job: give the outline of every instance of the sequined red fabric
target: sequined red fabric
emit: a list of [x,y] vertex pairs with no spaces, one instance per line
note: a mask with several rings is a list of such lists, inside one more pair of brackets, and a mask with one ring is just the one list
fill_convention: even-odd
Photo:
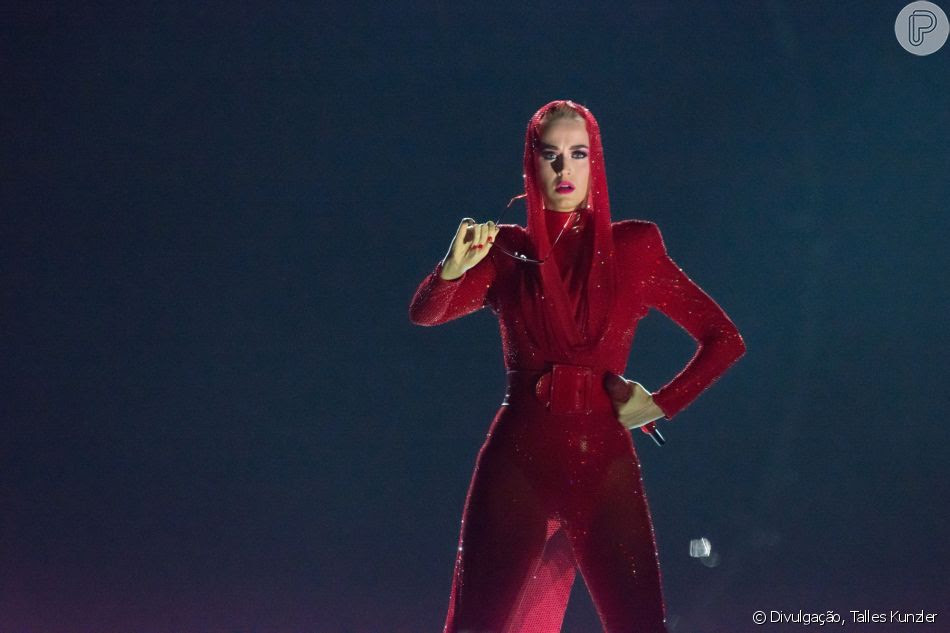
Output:
[[[528,122],[522,163],[527,217],[524,249],[536,259],[545,259],[551,251],[560,256],[541,265],[524,268],[519,291],[524,316],[533,324],[528,333],[536,344],[561,359],[568,359],[599,347],[617,295],[617,266],[612,235],[610,205],[601,137],[598,123],[591,112],[579,104],[559,100],[548,103],[537,111]],[[572,255],[570,268],[572,277],[584,277],[585,283],[565,285],[563,259],[566,250],[561,243],[554,244],[556,237],[547,230],[550,216],[545,213],[542,185],[537,179],[537,158],[543,134],[542,120],[546,112],[562,104],[568,104],[584,119],[589,138],[589,170],[587,206],[579,211],[586,226],[583,251]]]
[[[656,223],[640,220],[626,220],[609,224],[618,292],[598,344],[568,354],[545,346],[536,321],[526,316],[522,298],[529,267],[495,249],[459,279],[447,281],[440,279],[441,262],[422,281],[411,300],[409,315],[411,322],[431,327],[487,307],[498,317],[508,383],[505,403],[498,409],[479,453],[466,499],[444,633],[553,633],[559,631],[577,569],[581,570],[606,633],[666,633],[662,582],[649,508],[643,489],[638,457],[631,436],[613,414],[602,386],[606,371],[623,375],[638,322],[653,306],[671,318],[696,339],[698,351],[677,376],[653,395],[668,420],[688,406],[745,352],[742,336],[722,309],[675,264],[668,254]],[[598,405],[588,414],[554,414],[538,399],[535,387],[538,377],[555,363],[592,367]],[[584,278],[573,273],[575,263],[594,253],[593,223],[587,221],[564,233],[554,248],[555,269],[576,318],[581,315]],[[526,252],[534,248],[526,228],[512,224],[502,225],[495,242],[510,251]],[[561,219],[544,216],[549,229]]]

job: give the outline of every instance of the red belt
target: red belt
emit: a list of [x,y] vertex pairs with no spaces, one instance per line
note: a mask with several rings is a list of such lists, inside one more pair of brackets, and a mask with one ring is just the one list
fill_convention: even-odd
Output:
[[595,412],[614,412],[612,403],[603,385],[604,376],[607,370],[600,370],[586,366],[554,363],[548,370],[508,370],[507,375],[508,386],[503,404],[510,404],[521,398],[531,396],[553,414],[589,414]]

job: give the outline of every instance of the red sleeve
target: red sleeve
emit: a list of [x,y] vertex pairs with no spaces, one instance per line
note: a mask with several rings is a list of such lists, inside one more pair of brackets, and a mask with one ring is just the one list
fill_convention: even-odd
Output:
[[745,353],[745,344],[737,328],[718,304],[684,273],[668,255],[659,228],[651,223],[648,231],[647,252],[650,253],[645,287],[645,300],[648,305],[658,309],[687,331],[698,344],[697,352],[677,376],[652,396],[668,420],[685,408],[720,377],[727,369]]
[[409,319],[414,324],[428,326],[438,325],[466,315],[485,307],[487,294],[495,279],[495,265],[490,254],[459,278],[449,281],[441,278],[442,262],[438,263],[433,271],[424,278],[415,292],[409,307]]

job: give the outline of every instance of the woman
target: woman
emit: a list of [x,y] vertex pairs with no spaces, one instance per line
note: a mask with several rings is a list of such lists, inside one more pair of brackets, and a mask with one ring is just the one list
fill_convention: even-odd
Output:
[[[528,210],[527,227],[463,219],[445,257],[421,283],[410,304],[409,319],[419,325],[439,325],[487,306],[498,316],[509,388],[479,453],[464,509],[445,632],[542,633],[559,632],[577,567],[581,570],[606,633],[666,632],[660,572],[650,513],[643,489],[637,454],[629,432],[663,416],[669,421],[728,369],[746,350],[733,321],[668,256],[657,224],[640,220],[611,221],[599,126],[590,111],[575,102],[558,100],[541,107],[528,122],[524,158],[524,179]],[[660,310],[688,331],[698,344],[698,352],[670,383],[652,394],[635,382],[622,378],[637,324],[652,306]]]

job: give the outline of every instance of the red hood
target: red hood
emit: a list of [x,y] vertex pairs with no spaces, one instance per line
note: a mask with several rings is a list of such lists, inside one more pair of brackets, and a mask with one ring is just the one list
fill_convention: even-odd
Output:
[[541,266],[532,265],[524,288],[523,297],[544,326],[537,343],[565,361],[595,346],[606,328],[616,290],[616,273],[609,201],[601,137],[598,123],[591,112],[581,104],[567,100],[555,100],[540,108],[529,121],[526,133],[523,166],[524,181],[527,206],[527,232],[537,258],[544,259],[550,251],[550,238],[547,233],[543,193],[535,175],[535,155],[540,139],[539,127],[542,116],[550,109],[561,104],[572,106],[584,119],[589,137],[590,169],[587,220],[594,223],[593,239],[594,245],[584,304],[585,317],[576,323],[567,292],[561,283],[552,257]]

